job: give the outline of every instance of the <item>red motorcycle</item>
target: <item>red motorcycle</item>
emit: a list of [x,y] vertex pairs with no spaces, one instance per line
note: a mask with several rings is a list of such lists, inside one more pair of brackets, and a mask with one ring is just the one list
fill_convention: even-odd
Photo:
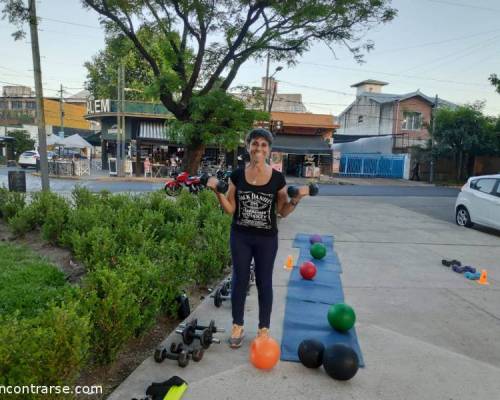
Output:
[[200,181],[200,177],[196,176],[189,176],[189,172],[183,172],[179,174],[172,174],[172,177],[175,179],[166,183],[164,189],[167,195],[175,197],[179,195],[183,188],[187,188],[190,193],[196,193],[200,192],[203,188],[203,186]]

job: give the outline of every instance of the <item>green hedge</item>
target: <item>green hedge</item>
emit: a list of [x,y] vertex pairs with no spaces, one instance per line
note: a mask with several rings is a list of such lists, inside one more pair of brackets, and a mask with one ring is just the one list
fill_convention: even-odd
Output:
[[[13,283],[8,290],[0,291],[0,312],[4,314],[0,334],[0,383],[25,382],[24,376],[35,382],[63,382],[70,385],[87,362],[105,364],[114,360],[130,338],[139,336],[152,326],[161,314],[174,314],[176,310],[175,297],[183,290],[198,285],[206,285],[221,274],[230,261],[228,245],[230,218],[223,214],[213,193],[206,192],[196,196],[183,192],[174,202],[159,192],[139,196],[113,195],[108,192],[92,193],[83,188],[76,188],[70,201],[52,193],[40,193],[29,198],[0,188],[0,215],[9,225],[15,234],[22,235],[32,230],[40,230],[45,240],[70,249],[76,259],[85,265],[87,273],[78,286],[74,287],[66,283],[62,274],[54,268],[24,251],[24,256],[18,254],[7,263],[0,257],[0,278]],[[62,351],[68,352],[68,362],[60,362]],[[31,351],[34,362],[28,362]],[[57,329],[50,329],[50,323]]]

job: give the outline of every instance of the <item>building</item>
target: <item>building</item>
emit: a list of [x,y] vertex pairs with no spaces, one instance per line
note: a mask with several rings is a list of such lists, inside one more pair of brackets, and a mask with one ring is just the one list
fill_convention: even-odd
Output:
[[[332,170],[332,154],[331,145],[333,141],[333,135],[338,126],[335,122],[335,118],[331,115],[325,114],[321,114],[286,112],[271,112],[271,127],[276,136],[272,149],[273,153],[281,153],[282,155],[275,159],[281,158],[283,171],[288,175],[303,176],[311,177],[320,174],[331,174]],[[314,171],[311,176],[310,167]]]
[[[20,86],[4,86],[0,100],[0,135],[7,135],[8,130],[21,129],[27,131],[33,140],[38,144],[38,128],[36,120],[36,99],[30,87]],[[86,106],[85,102],[79,101],[66,102],[65,99],[62,107],[63,113],[64,135],[69,136],[75,134],[80,134],[85,137],[95,134],[95,127],[83,117],[86,113]],[[45,116],[46,131],[47,135],[58,134],[61,132],[61,107],[60,98],[56,97],[46,97],[43,99]]]
[[270,105],[272,112],[307,113],[307,110],[302,100],[302,94],[298,93],[292,93],[290,94],[278,92],[278,82],[273,78],[268,78],[267,93],[266,90],[266,77],[263,77],[261,83],[261,87],[252,88],[251,93],[235,93],[234,95],[246,103],[247,107],[253,109],[264,109],[264,104],[268,104],[265,109],[268,110]]
[[[392,136],[393,145],[393,152],[407,152],[409,147],[417,145],[424,146],[430,138],[428,127],[431,121],[431,114],[436,102],[435,98],[426,95],[419,91],[403,94],[396,94],[382,93],[382,88],[389,83],[370,79],[351,85],[357,90],[355,101],[344,110],[337,118],[340,126],[335,136],[335,143],[350,142],[362,138],[385,136]],[[438,107],[456,107],[453,103],[438,98]]]

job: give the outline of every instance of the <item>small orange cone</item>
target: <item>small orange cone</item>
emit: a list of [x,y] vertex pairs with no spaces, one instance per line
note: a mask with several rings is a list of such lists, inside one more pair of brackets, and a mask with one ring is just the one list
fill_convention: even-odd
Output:
[[482,285],[489,285],[489,283],[487,279],[487,270],[483,269],[482,268],[481,273],[479,280],[477,282]]
[[293,267],[294,264],[292,255],[289,255],[286,260],[286,262],[284,266],[284,269],[290,270],[294,268]]

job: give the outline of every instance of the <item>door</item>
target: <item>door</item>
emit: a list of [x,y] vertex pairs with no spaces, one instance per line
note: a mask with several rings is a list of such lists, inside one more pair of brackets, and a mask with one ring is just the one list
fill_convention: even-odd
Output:
[[495,228],[500,229],[500,179],[497,179],[497,183],[496,186],[493,191],[493,196],[491,210],[491,217]]
[[472,221],[481,224],[491,226],[493,225],[493,207],[497,205],[493,203],[497,197],[493,195],[493,191],[497,186],[497,179],[491,178],[482,178],[475,181],[471,184],[471,204],[471,208],[470,212]]

